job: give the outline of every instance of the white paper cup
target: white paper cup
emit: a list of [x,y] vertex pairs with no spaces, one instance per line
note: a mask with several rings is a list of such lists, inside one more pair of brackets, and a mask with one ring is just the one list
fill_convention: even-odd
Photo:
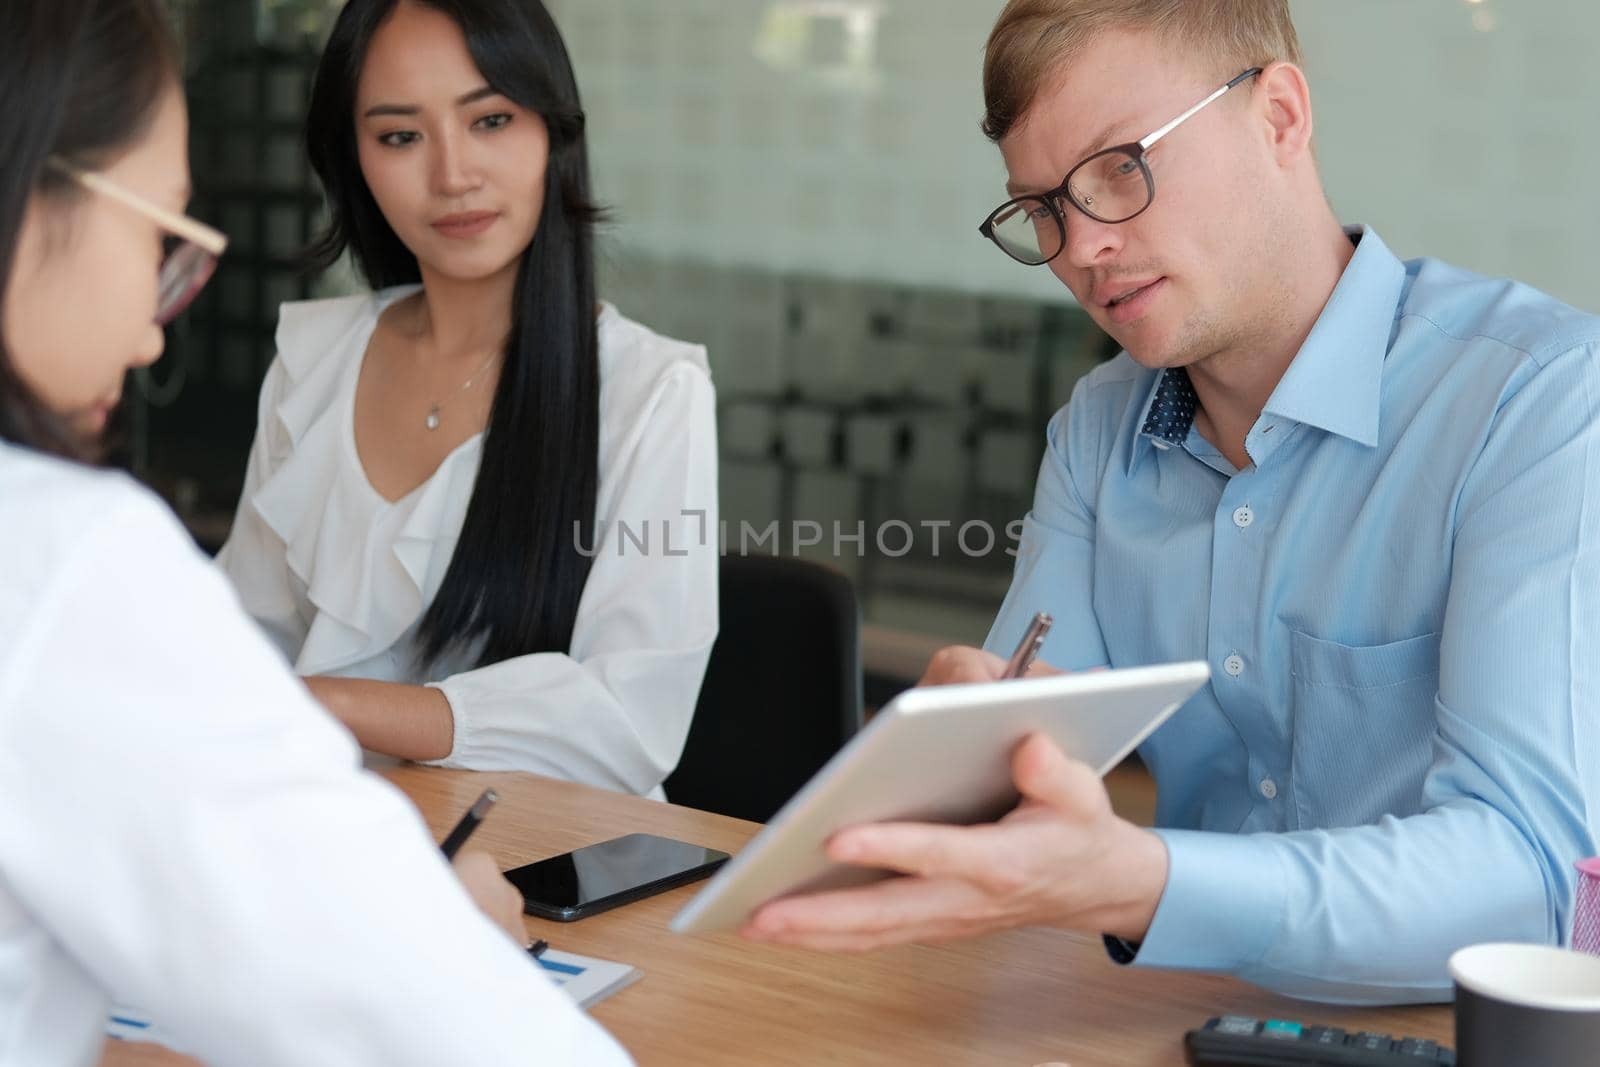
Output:
[[1448,967],[1456,989],[1455,1026],[1457,1067],[1569,1067],[1600,1062],[1600,957],[1545,945],[1519,944],[1481,944],[1460,950],[1450,958]]

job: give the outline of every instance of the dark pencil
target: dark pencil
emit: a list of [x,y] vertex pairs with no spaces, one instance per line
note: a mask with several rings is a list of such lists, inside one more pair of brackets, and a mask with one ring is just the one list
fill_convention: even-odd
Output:
[[499,798],[493,789],[486,789],[446,837],[441,845],[441,850],[446,858],[451,860]]

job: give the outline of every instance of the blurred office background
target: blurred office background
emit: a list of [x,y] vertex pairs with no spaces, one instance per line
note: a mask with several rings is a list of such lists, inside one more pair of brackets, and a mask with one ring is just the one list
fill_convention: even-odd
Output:
[[[602,295],[659,332],[707,344],[719,393],[722,502],[732,550],[778,551],[829,560],[854,577],[865,614],[868,669],[889,677],[916,671],[926,649],[951,641],[981,642],[1010,577],[1006,525],[1027,511],[1047,421],[1080,376],[1109,354],[1105,340],[1046,270],[1017,267],[978,237],[976,225],[1004,195],[1000,156],[979,134],[981,46],[1003,0],[548,0],[567,38],[587,104],[595,186],[614,214],[603,241]],[[1342,218],[1374,224],[1401,256],[1435,255],[1490,274],[1517,276],[1588,310],[1600,310],[1600,199],[1592,191],[1600,166],[1600,68],[1586,52],[1600,36],[1600,6],[1589,0],[1295,0],[1317,106],[1320,152],[1330,194]],[[219,545],[237,498],[279,302],[351,290],[349,276],[305,278],[294,258],[317,228],[321,203],[300,151],[301,120],[318,47],[340,0],[183,0],[175,5],[188,44],[197,215],[225,228],[234,243],[212,289],[171,334],[168,354],[145,378],[129,410],[129,464],[173,501],[203,544]]]

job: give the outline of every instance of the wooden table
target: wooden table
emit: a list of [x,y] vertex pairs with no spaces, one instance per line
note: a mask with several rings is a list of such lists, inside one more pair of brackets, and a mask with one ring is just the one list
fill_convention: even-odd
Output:
[[[1231,1013],[1309,1021],[1452,1043],[1452,1018],[1448,1007],[1349,1010],[1288,1000],[1224,977],[1120,968],[1108,961],[1098,939],[1045,929],[1023,930],[945,947],[912,946],[853,958],[751,945],[730,936],[685,939],[667,931],[668,920],[698,888],[689,886],[572,924],[527,919],[528,931],[564,950],[624,961],[642,968],[642,980],[595,1007],[593,1013],[645,1067],[676,1065],[956,1064],[1025,1067],[1053,1061],[1079,1067],[1129,1067],[1182,1064],[1182,1034],[1210,1016]],[[528,775],[457,772],[411,766],[387,773],[415,802],[439,837],[486,786],[494,786],[502,800],[472,840],[509,867],[629,832],[650,831],[734,852],[759,828],[751,823]],[[171,1067],[186,1060],[146,1047],[111,1042],[102,1067]]]

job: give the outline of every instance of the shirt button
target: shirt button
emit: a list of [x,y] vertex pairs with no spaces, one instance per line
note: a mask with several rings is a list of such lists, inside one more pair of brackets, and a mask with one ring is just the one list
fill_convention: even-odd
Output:
[[1241,506],[1234,511],[1232,517],[1236,526],[1241,529],[1246,529],[1252,524],[1254,518],[1252,509],[1248,506]]
[[1238,677],[1243,672],[1244,666],[1244,660],[1237,654],[1230,654],[1225,660],[1223,666],[1227,674],[1234,677]]
[[1269,800],[1275,799],[1278,791],[1275,783],[1270,777],[1261,780],[1258,786],[1260,794],[1265,798]]

